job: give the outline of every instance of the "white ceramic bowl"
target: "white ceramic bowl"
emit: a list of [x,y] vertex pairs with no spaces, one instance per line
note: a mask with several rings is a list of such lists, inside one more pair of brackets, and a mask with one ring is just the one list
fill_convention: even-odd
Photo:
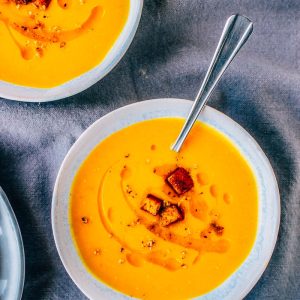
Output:
[[0,300],[21,300],[22,296],[25,274],[25,258],[22,238],[19,226],[16,217],[8,199],[1,187],[0,188]]
[[138,26],[140,20],[143,4],[143,0],[130,0],[130,7],[128,19],[121,33],[111,49],[101,63],[92,69],[73,79],[53,88],[35,88],[18,85],[2,81],[0,81],[0,97],[13,100],[32,102],[44,102],[56,100],[68,97],[78,93],[86,89],[94,84],[110,72],[116,65],[124,55],[132,41]]
[[[191,101],[176,99],[156,99],[137,103],[117,109],[98,120],[84,132],[72,147],[64,160],[58,175],[53,194],[52,209],[52,224],[55,241],[60,257],[67,271],[73,280],[83,293],[91,299],[128,299],[130,298],[110,288],[95,278],[87,271],[78,254],[73,243],[69,221],[69,195],[73,179],[79,167],[91,151],[104,139],[112,133],[136,122],[161,117],[186,117],[192,105]],[[212,108],[206,107],[199,119],[220,131],[232,141],[250,164],[257,179],[259,194],[259,212],[258,229],[255,243],[249,255],[242,265],[221,285],[209,293],[196,299],[242,299],[253,287],[264,271],[270,259],[276,242],[280,219],[280,198],[276,179],[268,159],[253,138],[240,126],[227,116]]]

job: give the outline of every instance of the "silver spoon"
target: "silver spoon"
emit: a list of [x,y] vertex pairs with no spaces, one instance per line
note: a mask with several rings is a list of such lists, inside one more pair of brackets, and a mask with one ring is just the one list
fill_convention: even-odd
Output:
[[212,92],[226,69],[252,33],[253,27],[251,20],[244,16],[236,14],[228,18],[224,28],[216,50],[211,63],[205,77],[200,89],[197,95],[191,110],[179,135],[175,142],[171,148],[174,152],[179,152],[187,136],[200,113],[202,111]]

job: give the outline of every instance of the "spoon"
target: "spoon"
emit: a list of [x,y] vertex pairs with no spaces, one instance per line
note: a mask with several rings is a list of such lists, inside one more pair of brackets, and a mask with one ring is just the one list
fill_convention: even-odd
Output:
[[235,56],[245,43],[251,34],[253,29],[253,22],[248,18],[239,14],[229,17],[224,27],[222,34],[210,65],[190,112],[180,133],[175,142],[171,147],[172,151],[179,152],[186,138],[199,115],[205,106],[216,85],[227,68]]

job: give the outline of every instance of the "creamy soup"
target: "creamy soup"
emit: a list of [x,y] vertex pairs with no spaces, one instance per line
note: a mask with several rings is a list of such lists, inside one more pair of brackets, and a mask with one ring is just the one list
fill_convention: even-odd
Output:
[[248,164],[231,142],[213,128],[200,122],[196,123],[179,154],[170,150],[170,146],[175,139],[183,124],[183,120],[174,118],[163,118],[137,123],[109,136],[94,149],[80,167],[74,181],[70,197],[70,218],[74,241],[81,258],[92,274],[115,289],[130,296],[145,299],[186,299],[206,293],[218,286],[238,268],[248,255],[255,240],[258,214],[258,195],[255,178]]
[[14,1],[0,0],[0,32],[1,40],[0,55],[1,59],[0,68],[0,80],[26,86],[47,88],[56,86],[72,79],[93,68],[102,61],[120,34],[127,20],[130,2],[129,0],[37,0],[26,5],[21,3],[29,0],[17,0],[17,5]]

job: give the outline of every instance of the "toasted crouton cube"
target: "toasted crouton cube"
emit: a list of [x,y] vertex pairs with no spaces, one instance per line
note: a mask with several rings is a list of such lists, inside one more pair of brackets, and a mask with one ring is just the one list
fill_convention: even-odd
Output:
[[178,195],[181,195],[186,192],[190,190],[194,185],[193,181],[188,171],[181,167],[176,168],[173,172],[169,174],[166,180],[167,182]]
[[25,5],[31,2],[29,1],[31,0],[14,0],[11,2],[13,2],[18,5]]
[[46,7],[46,9],[49,5],[51,1],[52,0],[34,0],[33,3],[39,7]]
[[143,200],[141,205],[141,209],[155,216],[157,215],[161,208],[164,201],[155,196],[151,194],[148,194],[144,200]]
[[12,2],[13,2],[20,5],[26,5],[30,3],[34,3],[35,5],[39,7],[43,7],[47,8],[49,5],[51,1],[52,0],[12,0]]
[[180,207],[174,204],[171,205],[166,207],[161,211],[160,218],[161,216],[160,223],[161,225],[166,227],[167,226],[178,221],[183,220],[184,217],[183,212],[180,208]]

